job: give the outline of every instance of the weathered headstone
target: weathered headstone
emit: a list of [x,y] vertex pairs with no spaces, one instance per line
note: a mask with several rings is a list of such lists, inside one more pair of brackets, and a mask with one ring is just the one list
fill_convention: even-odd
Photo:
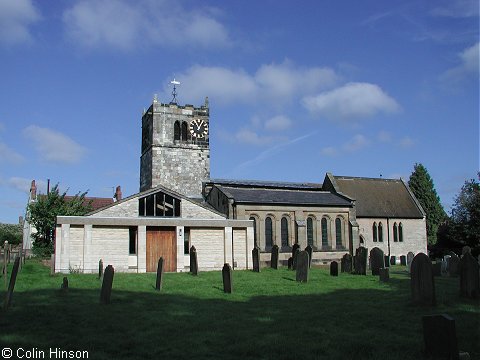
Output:
[[386,255],[384,257],[384,267],[390,267],[390,264],[389,257],[390,256]]
[[463,256],[468,253],[469,254],[471,254],[471,248],[468,246],[464,246],[462,249],[462,256]]
[[336,261],[332,261],[330,264],[330,275],[333,276],[338,276],[338,263]]
[[164,261],[163,257],[160,257],[158,261],[156,279],[156,290],[161,291],[163,284],[164,265]]
[[443,259],[442,266],[442,273],[447,274],[449,273],[449,267],[448,269],[449,259],[452,257],[449,255],[445,255]]
[[193,246],[191,246],[190,251],[190,273],[193,275],[198,275],[198,262],[196,248]]
[[459,272],[459,267],[460,259],[456,254],[452,253],[451,252],[451,256],[448,260],[447,266],[448,268],[448,272],[451,277],[455,277],[458,276]]
[[289,270],[293,270],[293,257],[289,257],[287,261],[287,265]]
[[112,287],[113,283],[114,273],[114,269],[112,265],[108,265],[105,269],[103,277],[102,286],[100,296],[100,303],[103,304],[108,304],[110,303]]
[[232,270],[231,266],[227,263],[225,263],[222,269],[223,286],[225,294],[226,293],[232,293],[233,289],[232,280]]
[[352,271],[352,257],[350,254],[346,254],[342,257],[341,264],[341,272],[351,273]]
[[400,258],[400,263],[402,266],[406,266],[407,264],[406,256],[405,255],[401,255]]
[[279,257],[279,249],[278,245],[273,245],[271,251],[271,268],[276,269],[278,269]]
[[313,253],[313,249],[311,245],[307,245],[307,248],[306,246],[305,251],[308,253],[309,257],[309,268],[311,268],[312,259]]
[[459,264],[460,282],[460,295],[464,297],[473,298],[478,298],[480,294],[479,264],[470,253],[466,253],[462,257]]
[[427,315],[422,317],[423,333],[425,348],[424,357],[436,359],[459,359],[459,353],[455,325],[455,320],[446,314],[440,314],[436,315]]
[[361,275],[366,275],[368,251],[366,247],[360,247],[356,249],[356,254],[354,266],[355,266],[355,273]]
[[296,265],[296,281],[299,282],[308,282],[309,266],[309,257],[308,252],[304,251],[298,251],[298,249],[297,248]]
[[65,275],[65,277],[63,277],[62,285],[61,286],[61,290],[64,292],[68,291],[69,283],[68,284],[68,279]]
[[389,268],[384,268],[386,267],[379,269],[379,280],[382,282],[388,282],[389,280]]
[[390,265],[395,265],[396,263],[396,256],[391,256],[390,259]]
[[292,247],[292,258],[295,258],[295,256],[297,249],[300,249],[300,247],[298,243],[295,243]]
[[370,254],[370,263],[372,275],[379,275],[379,269],[384,267],[384,255],[383,251],[379,248],[375,247],[371,249]]
[[437,262],[439,261],[436,262],[432,264],[433,275],[436,276],[441,276],[441,270],[442,266],[441,262]]
[[99,279],[101,279],[103,275],[104,268],[103,264],[103,260],[101,259],[99,260],[98,275]]
[[14,264],[10,278],[8,288],[5,299],[4,305],[4,309],[7,310],[11,304],[11,302],[15,285],[18,272],[20,259],[18,258],[17,258],[14,263]]
[[292,264],[293,270],[296,270],[297,264],[297,259],[298,255],[300,252],[300,251],[299,247],[297,247],[295,252],[293,258]]
[[260,259],[259,249],[258,247],[254,247],[252,250],[253,269],[254,272],[260,272]]
[[414,257],[414,253],[412,252],[408,252],[407,255],[407,269],[410,274],[411,264],[412,262]]
[[433,306],[436,302],[434,281],[432,265],[431,261],[427,255],[423,253],[418,253],[414,258],[411,265],[411,290],[412,300],[414,304]]

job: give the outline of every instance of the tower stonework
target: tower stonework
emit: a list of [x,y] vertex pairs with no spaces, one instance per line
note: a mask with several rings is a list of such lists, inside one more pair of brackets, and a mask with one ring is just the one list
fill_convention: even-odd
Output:
[[[155,97],[152,104],[142,117],[142,147],[140,163],[140,192],[162,185],[186,196],[199,196],[202,192],[202,182],[210,179],[210,155],[208,127],[209,123],[209,112],[207,99],[205,105],[198,108],[191,105],[180,106],[174,103],[166,104],[158,102]],[[192,131],[191,121],[202,121],[202,134],[198,135],[192,132],[200,128],[194,124]]]

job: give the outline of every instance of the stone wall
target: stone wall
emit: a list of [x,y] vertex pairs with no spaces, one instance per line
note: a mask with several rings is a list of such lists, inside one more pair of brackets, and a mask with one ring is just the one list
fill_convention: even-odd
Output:
[[200,270],[208,270],[221,269],[225,261],[224,247],[225,249],[224,240],[224,229],[190,229],[190,243],[197,249],[198,265]]

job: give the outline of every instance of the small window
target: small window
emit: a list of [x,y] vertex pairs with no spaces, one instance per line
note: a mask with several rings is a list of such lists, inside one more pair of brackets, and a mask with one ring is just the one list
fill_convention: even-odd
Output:
[[395,222],[393,226],[393,232],[394,242],[398,242],[398,228],[396,222]]
[[174,124],[174,140],[180,140],[181,134],[181,130],[180,125],[178,121],[177,120]]
[[248,219],[253,221],[253,225],[254,241],[254,247],[258,247],[257,238],[257,227],[256,218],[252,216]]
[[402,223],[399,223],[398,234],[399,232],[399,241],[402,242],[403,242],[403,227]]
[[383,242],[383,227],[381,221],[378,226],[378,240],[379,242]]
[[284,248],[288,247],[288,238],[289,234],[288,229],[288,219],[285,217],[284,216],[281,220],[281,244],[282,248]]
[[182,123],[181,134],[181,140],[183,141],[187,141],[188,127],[187,123],[185,122]]
[[137,227],[129,227],[129,253],[130,255],[134,255],[137,254]]
[[328,227],[327,220],[324,216],[321,221],[322,239],[322,248],[328,248]]
[[189,254],[190,244],[190,229],[186,227],[184,229],[184,254],[188,255]]
[[314,222],[312,218],[308,216],[307,221],[307,245],[309,245],[313,247],[314,243]]
[[265,220],[265,245],[267,249],[271,248],[273,246],[273,242],[272,223],[272,219],[269,217],[268,216]]
[[342,222],[340,218],[336,218],[335,222],[336,234],[336,247],[338,248],[342,248],[343,246],[342,226]]
[[372,227],[373,237],[373,242],[377,242],[378,238],[377,233],[377,226],[376,222],[374,222]]

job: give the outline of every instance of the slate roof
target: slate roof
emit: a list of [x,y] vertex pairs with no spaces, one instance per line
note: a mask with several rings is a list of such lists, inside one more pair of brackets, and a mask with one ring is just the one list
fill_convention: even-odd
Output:
[[218,179],[212,179],[205,184],[228,186],[235,187],[249,187],[266,188],[289,189],[311,189],[322,190],[322,183],[308,183],[286,182],[275,181],[255,180],[240,180]]
[[217,184],[217,187],[228,197],[233,199],[237,203],[272,204],[306,205],[315,206],[330,206],[351,207],[352,205],[351,201],[341,196],[330,192],[322,191],[317,191],[282,189],[256,188],[249,187],[249,188],[223,186]]
[[406,184],[403,180],[395,179],[363,178],[358,177],[334,176],[335,182],[339,192],[356,200],[356,217],[363,217],[416,218],[423,218],[424,212],[416,199]]

